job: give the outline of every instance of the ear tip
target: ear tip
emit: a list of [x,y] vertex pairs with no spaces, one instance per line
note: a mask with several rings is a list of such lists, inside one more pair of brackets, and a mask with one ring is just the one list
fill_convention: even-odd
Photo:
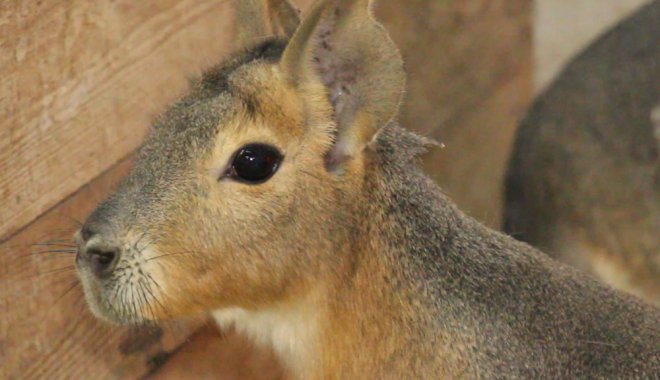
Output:
[[300,24],[300,10],[296,7],[288,0],[270,0],[269,6],[272,11],[271,17],[277,22],[287,37],[291,37],[295,32]]
[[231,0],[232,2],[235,14],[235,23],[237,27],[237,34],[236,38],[239,46],[246,46],[253,45],[255,40],[274,36],[278,34],[278,29],[289,37],[296,31],[300,22],[299,12],[291,3],[289,0]]

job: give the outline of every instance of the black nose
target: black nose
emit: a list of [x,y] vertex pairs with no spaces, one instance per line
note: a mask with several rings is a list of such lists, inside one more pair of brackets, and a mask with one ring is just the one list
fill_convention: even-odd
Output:
[[87,267],[92,273],[98,277],[106,276],[112,272],[119,260],[120,254],[120,250],[118,246],[111,243],[100,233],[88,226],[84,226],[80,233],[82,239],[77,261],[80,266]]
[[119,249],[115,247],[105,247],[101,248],[95,247],[86,247],[86,254],[90,269],[97,276],[101,277],[110,273],[115,267],[119,257]]

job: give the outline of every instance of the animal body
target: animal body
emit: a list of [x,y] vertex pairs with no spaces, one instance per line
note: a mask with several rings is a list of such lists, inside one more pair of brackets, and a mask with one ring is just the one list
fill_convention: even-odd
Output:
[[570,63],[557,80],[536,102],[518,130],[506,180],[505,230],[514,236],[616,287],[637,295],[660,306],[660,21],[660,1],[653,1],[602,37]]
[[[401,57],[383,27],[372,18],[371,2],[362,0],[319,1],[300,23],[287,1],[237,1],[239,18],[240,40],[248,45],[245,51],[205,73],[186,95],[156,121],[139,153],[135,165],[116,193],[94,211],[75,238],[79,241],[78,268],[90,309],[100,318],[119,324],[141,323],[211,312],[222,327],[229,325],[276,352],[289,379],[511,378],[648,377],[660,372],[660,313],[653,307],[604,286],[559,263],[527,245],[485,227],[460,212],[416,166],[416,158],[430,143],[395,124],[405,80]],[[271,26],[291,36],[287,39],[263,39],[264,27]]]

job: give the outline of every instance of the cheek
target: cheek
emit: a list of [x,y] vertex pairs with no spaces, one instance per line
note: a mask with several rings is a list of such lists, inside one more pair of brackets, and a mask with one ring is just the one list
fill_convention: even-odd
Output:
[[232,249],[241,250],[241,248],[257,248],[266,249],[269,243],[287,233],[286,228],[293,216],[290,211],[295,200],[290,191],[280,184],[276,182],[252,186],[228,182],[221,184],[222,188],[210,202],[211,206],[204,217],[211,220],[209,225],[213,231],[217,231],[215,238],[222,241],[222,245]]
[[272,281],[272,277],[283,270],[282,265],[287,256],[286,248],[290,234],[292,200],[286,194],[276,195],[251,189],[244,191],[232,191],[219,192],[199,206],[187,207],[193,211],[186,215],[181,214],[165,227],[160,229],[158,242],[149,255],[158,259],[149,259],[148,270],[166,284],[167,292],[171,294],[171,298],[180,298],[174,293],[181,289],[201,295],[207,289],[221,289],[225,292],[238,292],[234,285],[259,287],[260,283]]
[[152,270],[154,279],[159,283],[159,291],[160,302],[171,316],[185,316],[230,306],[253,306],[265,301],[277,299],[284,291],[285,285],[291,276],[286,273],[286,267],[281,265],[278,253],[271,251],[265,252],[248,249],[232,252],[219,252],[213,255],[191,257],[177,262],[173,260]]

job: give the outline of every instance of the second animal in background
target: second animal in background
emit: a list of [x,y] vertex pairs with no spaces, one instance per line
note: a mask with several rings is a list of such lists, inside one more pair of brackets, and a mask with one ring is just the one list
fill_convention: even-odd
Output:
[[537,100],[518,131],[506,181],[505,230],[513,236],[532,244],[560,259],[590,273],[610,285],[637,295],[654,304],[660,304],[660,160],[659,156],[660,72],[660,1],[653,1],[597,41],[569,65],[554,84]]

